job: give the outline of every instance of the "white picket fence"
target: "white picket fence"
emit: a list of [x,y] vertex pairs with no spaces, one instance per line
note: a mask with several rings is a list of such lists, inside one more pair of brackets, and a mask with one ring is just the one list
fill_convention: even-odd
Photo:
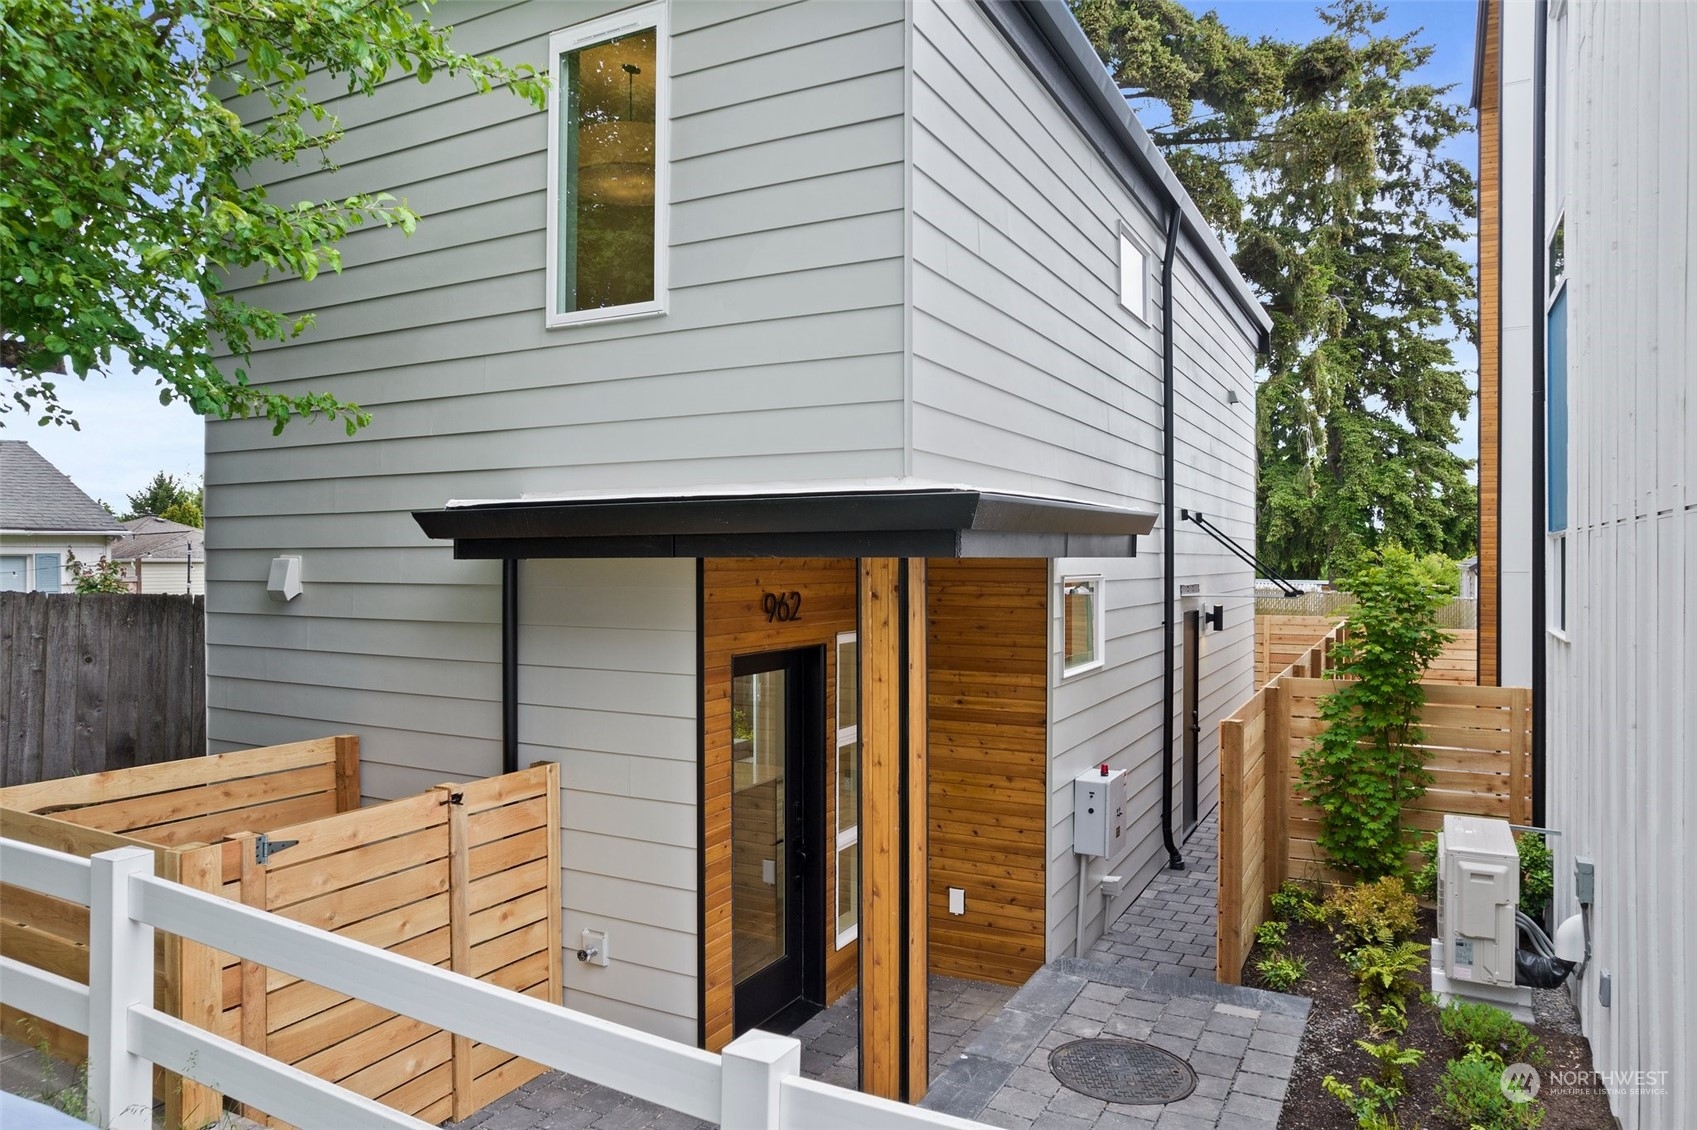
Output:
[[6,882],[89,907],[89,982],[86,986],[10,958],[0,957],[0,1001],[88,1036],[89,1121],[118,1130],[151,1130],[151,1064],[158,1064],[299,1126],[354,1126],[435,1130],[430,1125],[154,1009],[153,930],[158,929],[208,945],[631,1095],[734,1130],[853,1126],[867,1130],[980,1130],[982,1125],[802,1078],[798,1040],[758,1031],[745,1033],[718,1055],[518,994],[158,878],[153,873],[153,853],[143,848],[117,849],[86,859],[0,838],[0,871]]

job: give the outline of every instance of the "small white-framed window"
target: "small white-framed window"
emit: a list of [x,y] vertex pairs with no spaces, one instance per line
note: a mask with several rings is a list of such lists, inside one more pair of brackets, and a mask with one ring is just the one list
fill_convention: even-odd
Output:
[[667,8],[663,1],[629,9],[556,32],[550,37],[549,178],[546,272],[546,323],[550,328],[665,313],[666,300],[669,101],[669,56]]
[[1549,535],[1547,543],[1546,568],[1547,629],[1562,638],[1567,639],[1569,598],[1569,577],[1568,538],[1565,532]]
[[1062,633],[1063,677],[1070,677],[1103,667],[1105,613],[1102,598],[1102,577],[1097,575],[1063,577],[1062,582]]
[[1148,323],[1149,255],[1130,233],[1129,229],[1122,224],[1118,229],[1119,259],[1119,299],[1121,306],[1141,321]]
[[836,948],[840,950],[858,938],[859,878],[858,830],[860,809],[860,745],[858,739],[859,677],[857,633],[850,632],[837,635],[835,645],[836,662],[834,787],[836,819],[835,836],[835,926]]

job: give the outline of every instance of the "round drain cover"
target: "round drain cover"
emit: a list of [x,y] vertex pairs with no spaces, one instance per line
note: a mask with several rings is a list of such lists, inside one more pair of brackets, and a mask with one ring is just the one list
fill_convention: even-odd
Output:
[[1122,1104],[1164,1104],[1183,1100],[1195,1090],[1196,1074],[1189,1064],[1172,1053],[1148,1043],[1120,1039],[1096,1038],[1076,1040],[1053,1049],[1049,1059],[1050,1071],[1065,1087],[1104,1101]]

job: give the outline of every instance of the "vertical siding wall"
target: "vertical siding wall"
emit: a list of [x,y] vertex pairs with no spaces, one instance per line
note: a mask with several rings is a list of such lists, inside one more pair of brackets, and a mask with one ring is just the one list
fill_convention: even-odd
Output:
[[[1160,505],[1161,459],[1160,224],[1124,185],[976,5],[924,3],[913,8],[913,473],[1154,509]],[[1067,560],[1055,563],[1050,588],[1051,636],[1046,920],[1048,957],[1073,951],[1077,861],[1071,850],[1072,778],[1102,761],[1131,771],[1133,819],[1127,858],[1093,866],[1086,895],[1086,946],[1104,929],[1100,874],[1126,875],[1129,900],[1164,863],[1159,832],[1162,529],[1158,527],[1131,561]],[[1176,271],[1177,505],[1200,510],[1245,544],[1253,543],[1253,349],[1245,329],[1186,261],[1199,252],[1186,242]],[[1201,813],[1217,802],[1217,723],[1253,692],[1253,613],[1251,572],[1188,524],[1177,532],[1178,579],[1227,607],[1227,631],[1204,634],[1202,662]],[[1105,669],[1061,680],[1060,577],[1078,573],[1103,573],[1107,623]],[[1118,223],[1128,223],[1150,255],[1149,322],[1141,322],[1118,306]],[[1174,772],[1174,812],[1180,811],[1181,779]],[[1175,761],[1183,746],[1175,724]]]
[[[1697,1020],[1690,1003],[1697,995],[1697,900],[1692,897],[1688,863],[1697,852],[1691,694],[1697,673],[1697,416],[1691,401],[1697,362],[1692,265],[1697,259],[1691,136],[1697,91],[1688,62],[1697,45],[1697,11],[1684,4],[1621,5],[1583,1],[1569,4],[1567,110],[1571,131],[1567,224],[1569,339],[1569,638],[1548,640],[1547,740],[1549,823],[1558,829],[1558,913],[1573,914],[1573,855],[1596,860],[1593,969],[1580,984],[1581,1011],[1597,1071],[1665,1071],[1665,1095],[1617,1095],[1612,1108],[1630,1129],[1697,1123]],[[1603,1008],[1596,997],[1599,969],[1613,972],[1613,1007]]]
[[691,1044],[696,1035],[697,829],[696,575],[693,560],[585,561],[535,560],[520,565],[520,764],[549,760],[560,763],[563,948],[575,952],[583,928],[607,930],[613,961],[606,968],[565,961],[566,1005]]
[[[367,795],[381,799],[499,769],[499,564],[453,560],[449,546],[425,540],[408,513],[459,498],[732,481],[900,474],[903,442],[903,8],[890,3],[674,4],[670,313],[659,318],[550,331],[543,329],[547,116],[502,93],[478,96],[445,74],[427,86],[399,77],[370,97],[338,97],[333,82],[315,79],[346,127],[334,177],[315,165],[261,170],[276,201],[390,190],[426,216],[416,237],[362,229],[343,242],[344,272],[310,282],[231,280],[246,297],[284,311],[317,310],[317,325],[294,344],[258,353],[252,376],[286,390],[325,389],[372,409],[375,423],[352,440],[336,424],[294,425],[279,439],[259,420],[208,427],[210,732],[214,751],[349,731],[362,735]],[[668,696],[641,719],[608,713],[604,748],[557,721],[597,699],[633,706],[629,687],[684,679],[670,643],[656,660],[638,644],[694,620],[650,621],[682,597],[673,574],[649,577],[651,604],[613,577],[635,632],[569,618],[600,612],[565,565],[526,566],[525,638],[557,635],[569,663],[528,652],[522,736],[535,757],[565,749],[567,934],[611,911],[616,876],[653,896],[630,928],[616,926],[617,968],[594,972],[625,1004],[616,1008],[571,961],[568,1000],[693,1042],[694,901],[690,866],[672,840],[615,853],[621,834],[604,824],[632,808],[589,762],[619,778],[642,757],[662,766],[695,750],[671,731],[693,728],[683,700]],[[442,4],[433,17],[458,24],[455,47],[544,66],[548,33],[623,6],[614,2]],[[267,564],[280,553],[302,556],[305,594],[286,606],[266,599]],[[678,830],[694,834],[686,794],[652,802],[678,806]],[[596,672],[648,672],[635,681]]]

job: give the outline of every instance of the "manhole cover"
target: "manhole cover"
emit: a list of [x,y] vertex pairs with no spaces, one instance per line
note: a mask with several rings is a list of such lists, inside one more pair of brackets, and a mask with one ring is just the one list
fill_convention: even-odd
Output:
[[1192,1093],[1196,1085],[1196,1074],[1186,1061],[1160,1048],[1140,1041],[1098,1038],[1077,1040],[1054,1048],[1048,1061],[1052,1073],[1065,1087],[1104,1101],[1123,1104],[1164,1104],[1182,1100]]

